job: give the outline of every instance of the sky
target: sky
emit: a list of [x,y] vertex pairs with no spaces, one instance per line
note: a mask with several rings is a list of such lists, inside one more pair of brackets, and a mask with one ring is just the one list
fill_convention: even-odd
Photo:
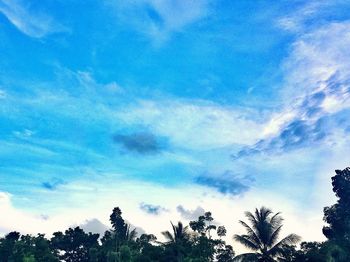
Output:
[[93,230],[104,230],[113,207],[120,206],[127,221],[142,231],[156,234],[169,229],[170,221],[189,221],[210,210],[218,224],[224,224],[228,230],[228,240],[235,250],[239,249],[230,236],[243,231],[237,221],[244,218],[244,212],[264,205],[276,212],[280,211],[285,219],[284,233],[298,233],[305,240],[322,240],[323,207],[335,202],[330,182],[335,170],[350,166],[350,2],[345,0],[272,1],[186,0],[112,0],[62,1],[0,0],[0,235],[15,229],[24,233],[50,233],[79,224]]

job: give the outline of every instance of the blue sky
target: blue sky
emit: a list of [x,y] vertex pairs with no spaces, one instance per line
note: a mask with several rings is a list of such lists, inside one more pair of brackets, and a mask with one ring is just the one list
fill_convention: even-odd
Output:
[[[350,103],[350,50],[350,4],[346,1],[209,1],[156,0],[126,1],[42,1],[0,0],[0,211],[7,215],[0,218],[0,233],[15,229],[30,232],[47,232],[85,221],[101,221],[107,224],[108,214],[114,206],[119,205],[131,223],[144,229],[159,232],[167,228],[169,219],[190,220],[204,210],[211,210],[218,221],[226,224],[231,232],[239,230],[237,221],[245,210],[264,204],[286,215],[286,230],[298,231],[306,240],[322,238],[322,207],[333,202],[330,179],[335,169],[342,169],[349,165]],[[301,223],[298,218],[301,214],[305,219]]]

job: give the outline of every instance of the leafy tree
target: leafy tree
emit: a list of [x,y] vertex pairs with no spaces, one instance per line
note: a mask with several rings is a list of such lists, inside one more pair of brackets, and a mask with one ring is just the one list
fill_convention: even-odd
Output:
[[196,232],[204,236],[204,235],[208,234],[209,239],[210,237],[210,231],[216,229],[216,226],[211,224],[214,219],[213,218],[211,212],[204,212],[206,213],[202,216],[199,216],[198,220],[196,221],[191,221],[190,224],[191,229]]
[[1,262],[3,261],[5,262],[9,261],[13,260],[12,261],[16,260],[16,255],[14,251],[15,251],[15,246],[18,241],[20,237],[20,233],[15,231],[9,233],[3,238],[1,239],[0,246],[0,254]]
[[232,262],[234,261],[235,253],[231,245],[227,245],[223,244],[217,250],[216,261],[221,262]]
[[49,240],[46,239],[43,234],[39,234],[35,237],[28,235],[24,235],[20,236],[20,233],[16,232],[12,232],[6,235],[4,239],[0,239],[0,261],[23,262],[23,261],[48,262],[58,262],[59,260],[51,249]]
[[[230,246],[226,247],[225,242],[220,238],[226,235],[226,230],[224,226],[217,227],[211,223],[213,223],[214,219],[212,216],[211,212],[207,212],[203,215],[198,217],[198,220],[189,222],[191,229],[196,233],[192,235],[191,242],[191,257],[199,261],[213,261],[215,257],[219,261],[225,261],[231,254]],[[218,230],[216,232],[220,239],[213,239],[210,232],[216,229]]]
[[261,209],[256,209],[254,214],[250,212],[246,212],[245,214],[251,225],[248,225],[245,221],[240,221],[240,224],[246,229],[247,233],[244,235],[234,235],[234,239],[246,247],[255,252],[240,255],[236,257],[236,260],[241,261],[262,261],[266,262],[273,261],[279,255],[283,255],[283,247],[295,244],[300,241],[300,237],[294,234],[291,234],[279,241],[278,239],[282,226],[283,219],[281,218],[280,213],[273,214],[271,210],[264,207],[259,208]]
[[162,246],[157,246],[152,244],[152,243],[156,243],[157,239],[153,234],[143,234],[138,238],[136,240],[136,245],[134,257],[135,262],[144,262],[159,261],[161,258],[163,251],[163,250]]
[[225,227],[223,226],[218,226],[217,230],[217,234],[220,238],[226,236],[227,231]]
[[333,243],[329,241],[324,242],[305,242],[301,243],[299,251],[293,247],[285,248],[284,250],[284,254],[279,261],[286,262],[306,262],[304,261],[311,262],[335,262],[346,261],[346,253],[341,249]]
[[323,233],[329,240],[332,244],[334,250],[339,250],[334,252],[338,254],[344,252],[348,254],[344,261],[350,261],[350,169],[349,167],[343,170],[336,170],[336,175],[332,177],[332,182],[333,190],[338,198],[337,203],[329,207],[324,207],[324,221],[329,224],[323,228]]
[[99,235],[90,233],[88,234],[83,231],[80,227],[73,228],[75,229],[70,228],[63,233],[61,232],[55,232],[53,237],[51,239],[51,244],[54,250],[59,254],[59,258],[67,262],[89,262],[89,253],[90,249],[98,246],[98,241]]

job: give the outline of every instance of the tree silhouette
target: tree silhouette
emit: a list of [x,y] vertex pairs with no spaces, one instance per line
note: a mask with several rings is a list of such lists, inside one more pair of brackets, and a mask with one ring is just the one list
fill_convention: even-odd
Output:
[[75,229],[70,228],[63,233],[61,232],[55,232],[51,239],[51,243],[52,247],[56,250],[59,255],[60,259],[69,262],[89,262],[89,255],[90,249],[98,246],[98,242],[99,234],[86,233],[79,227],[73,228]]
[[328,245],[332,245],[332,248],[330,248],[330,252],[333,254],[332,257],[337,257],[337,261],[350,261],[350,169],[349,167],[343,170],[336,170],[336,175],[332,177],[332,184],[334,192],[338,198],[337,203],[329,207],[324,207],[324,221],[329,224],[323,228],[323,232],[325,236],[329,239]]
[[172,231],[173,232],[166,231],[162,232],[162,234],[166,239],[167,240],[164,244],[169,247],[173,249],[174,252],[178,262],[182,262],[184,258],[184,256],[185,250],[189,240],[188,226],[183,226],[182,222],[178,222],[177,226],[176,224],[175,226],[171,221]]
[[117,208],[114,208],[111,215],[110,216],[110,221],[112,225],[112,231],[114,235],[117,245],[117,250],[118,252],[120,246],[134,240],[136,238],[137,234],[136,229],[131,230],[131,226],[125,222],[125,220],[121,217],[122,213],[119,207],[115,207]]
[[275,261],[274,258],[283,253],[283,247],[286,246],[292,245],[300,241],[300,237],[294,234],[291,234],[279,241],[278,239],[282,226],[283,219],[281,218],[280,213],[273,214],[271,210],[262,206],[260,209],[256,209],[254,214],[250,212],[246,212],[245,214],[251,225],[249,225],[243,221],[239,221],[244,228],[248,232],[244,235],[234,235],[234,239],[246,247],[255,252],[240,255],[235,258],[238,261],[262,261],[264,262]]

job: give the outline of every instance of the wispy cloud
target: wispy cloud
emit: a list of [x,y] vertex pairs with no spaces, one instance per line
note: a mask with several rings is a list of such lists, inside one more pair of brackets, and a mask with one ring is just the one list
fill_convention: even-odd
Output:
[[143,100],[138,103],[118,112],[117,115],[125,124],[134,125],[139,124],[150,127],[153,131],[162,136],[168,137],[171,143],[181,147],[193,149],[209,149],[235,145],[236,144],[253,144],[260,135],[261,123],[256,119],[257,115],[249,109],[242,110],[223,106],[207,101],[188,101],[176,100],[148,101]]
[[277,26],[283,29],[292,33],[303,34],[306,30],[315,29],[329,23],[329,19],[333,19],[339,16],[341,19],[341,11],[338,10],[349,8],[349,1],[339,0],[328,1],[318,0],[309,0],[311,1],[301,2],[294,7],[291,12],[285,12],[282,16],[277,19]]
[[39,38],[43,37],[49,34],[58,32],[67,31],[67,28],[62,25],[49,15],[43,13],[39,13],[31,9],[29,1],[15,0],[0,0],[0,12],[4,14],[11,23],[19,30],[30,37]]
[[155,44],[160,44],[167,40],[171,35],[173,33],[183,31],[185,27],[202,19],[208,15],[209,11],[209,0],[198,1],[188,0],[189,1],[175,0],[167,0],[163,1],[157,0],[142,0],[140,1],[113,1],[113,4],[117,11],[119,19],[129,24],[142,33],[150,37]]
[[204,174],[199,176],[195,178],[195,182],[200,185],[206,186],[214,189],[221,193],[226,194],[235,195],[239,195],[247,191],[250,187],[254,179],[246,175],[238,175],[231,171],[227,171],[220,175],[214,174]]

